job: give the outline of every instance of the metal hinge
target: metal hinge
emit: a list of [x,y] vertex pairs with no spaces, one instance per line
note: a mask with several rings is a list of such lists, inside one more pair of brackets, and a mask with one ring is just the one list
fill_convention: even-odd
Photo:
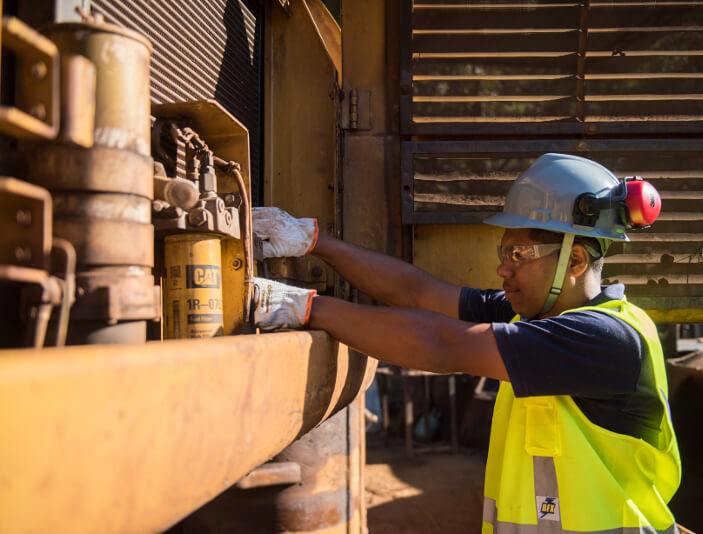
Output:
[[370,99],[371,91],[366,89],[352,89],[349,93],[348,121],[344,121],[347,125],[347,129],[354,130],[369,130],[371,126],[370,122],[371,118]]

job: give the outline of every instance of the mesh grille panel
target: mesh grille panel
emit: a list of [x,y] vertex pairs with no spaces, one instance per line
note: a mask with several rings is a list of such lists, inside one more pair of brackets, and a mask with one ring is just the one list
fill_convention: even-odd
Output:
[[185,0],[177,2],[156,2],[148,0],[92,0],[92,6],[105,16],[106,21],[133,29],[147,36],[154,46],[151,67],[151,95],[153,104],[202,99],[215,99],[246,126],[250,133],[252,200],[254,204],[259,204],[261,196],[261,100],[263,6],[256,0]]

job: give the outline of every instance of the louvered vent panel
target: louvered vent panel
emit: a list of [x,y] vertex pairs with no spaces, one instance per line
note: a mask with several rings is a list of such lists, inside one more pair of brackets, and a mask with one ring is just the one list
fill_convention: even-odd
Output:
[[261,100],[263,8],[258,0],[186,0],[175,2],[167,2],[148,0],[91,0],[96,11],[104,14],[106,20],[137,31],[147,36],[154,46],[151,68],[151,93],[153,103],[161,103],[205,99],[215,99],[245,125],[250,133],[252,188],[252,201],[258,205],[261,193]]
[[703,131],[703,98],[703,9],[698,1],[645,0],[622,2],[569,2],[547,1],[499,2],[462,1],[438,2],[418,0],[405,3],[407,28],[402,53],[402,113],[404,133],[501,133],[529,132],[548,133],[647,132],[671,129]]
[[660,192],[663,200],[661,216],[650,229],[628,232],[631,242],[617,242],[611,247],[603,274],[606,282],[621,282],[627,285],[628,295],[647,308],[699,308],[703,302],[703,153],[700,141],[689,139],[645,140],[601,140],[577,141],[555,140],[529,141],[433,141],[404,143],[403,158],[404,204],[412,203],[412,219],[405,222],[424,223],[475,223],[502,209],[507,191],[517,175],[531,164],[540,154],[551,151],[581,155],[598,161],[614,171],[618,177],[639,175],[650,181]]
[[403,221],[410,224],[477,223],[502,210],[507,191],[517,175],[545,152],[564,152],[590,157],[622,176],[642,174],[663,193],[663,214],[650,230],[630,232],[632,242],[614,244],[603,274],[606,281],[627,283],[629,295],[647,308],[700,308],[703,304],[703,97],[703,8],[700,1],[657,0],[591,1],[526,0],[497,2],[474,0],[408,0],[401,3],[401,135]]

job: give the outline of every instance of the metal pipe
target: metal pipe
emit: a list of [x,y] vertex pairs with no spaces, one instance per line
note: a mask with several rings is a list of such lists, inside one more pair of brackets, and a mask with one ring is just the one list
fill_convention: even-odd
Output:
[[34,350],[20,349],[4,351],[0,360],[0,428],[4,429],[0,446],[0,532],[129,532],[136,533],[161,532],[202,505],[351,402],[372,381],[376,362],[349,350],[322,332],[311,331],[141,343],[127,346],[80,346]]

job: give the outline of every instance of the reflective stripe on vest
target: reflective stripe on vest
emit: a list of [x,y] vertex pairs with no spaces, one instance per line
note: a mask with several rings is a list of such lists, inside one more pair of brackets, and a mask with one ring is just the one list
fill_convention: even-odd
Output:
[[679,533],[667,505],[680,480],[680,461],[668,409],[665,370],[656,329],[644,312],[625,301],[611,301],[600,306],[579,309],[593,309],[615,315],[635,328],[645,341],[645,356],[651,364],[652,379],[666,410],[653,444],[628,436],[609,431],[590,422],[570,396],[555,396],[515,398],[510,383],[501,383],[494,413],[486,475],[483,534],[586,532],[636,534]]
[[496,500],[484,497],[483,510],[484,521],[482,534],[541,534],[545,533],[550,534],[680,534],[679,530],[675,524],[664,530],[656,530],[649,526],[639,527],[626,527],[588,532],[584,531],[563,530],[559,524],[555,523],[551,525],[536,525],[532,524],[524,525],[513,523],[497,521],[494,519],[492,523],[488,525],[487,518],[494,518],[497,516]]

